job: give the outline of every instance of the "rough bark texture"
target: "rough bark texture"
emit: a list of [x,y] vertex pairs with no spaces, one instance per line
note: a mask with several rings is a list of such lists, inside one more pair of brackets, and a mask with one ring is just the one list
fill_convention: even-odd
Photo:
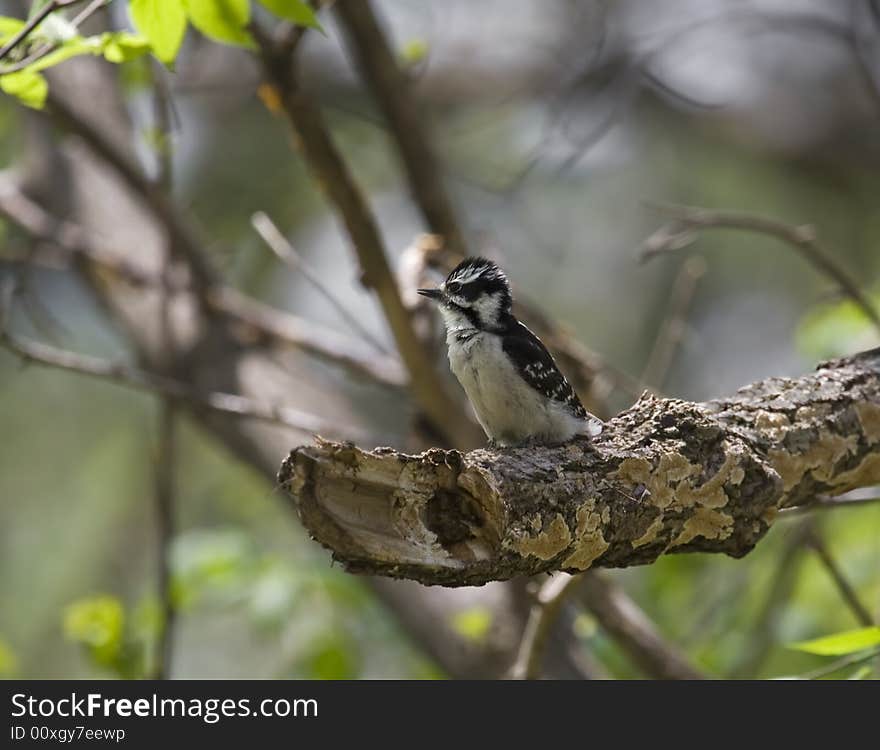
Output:
[[558,446],[460,452],[433,449],[415,456],[382,447],[368,452],[349,444],[324,442],[294,450],[282,465],[278,479],[294,499],[304,526],[350,571],[414,579],[425,584],[473,585],[554,570],[580,572],[592,566],[619,567],[650,563],[667,552],[722,552],[737,558],[749,552],[771,526],[779,508],[805,504],[818,493],[836,494],[880,482],[880,353],[880,349],[824,364],[814,373],[798,379],[772,378],[745,387],[732,397],[699,404],[646,396],[609,422],[599,438]]

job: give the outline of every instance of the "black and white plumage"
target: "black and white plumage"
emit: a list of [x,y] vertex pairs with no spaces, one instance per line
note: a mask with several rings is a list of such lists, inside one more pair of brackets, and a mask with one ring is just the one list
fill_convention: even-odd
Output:
[[512,299],[508,279],[495,263],[482,258],[467,258],[455,268],[438,289],[420,289],[419,293],[437,302],[446,326],[448,351],[451,368],[463,387],[485,432],[491,441],[500,445],[535,443],[555,444],[565,442],[578,435],[597,436],[601,431],[603,422],[586,411],[572,388],[541,341],[511,313]]

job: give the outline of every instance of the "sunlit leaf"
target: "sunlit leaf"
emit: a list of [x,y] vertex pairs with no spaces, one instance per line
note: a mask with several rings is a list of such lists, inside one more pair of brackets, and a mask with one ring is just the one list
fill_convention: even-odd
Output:
[[44,106],[48,91],[48,85],[44,77],[38,73],[27,71],[7,74],[0,77],[0,88],[6,93],[16,97],[25,105],[39,110]]
[[790,648],[813,654],[833,656],[845,655],[864,650],[874,646],[880,645],[880,627],[873,626],[838,633],[813,640],[789,644]]
[[177,56],[185,34],[187,21],[183,0],[130,0],[129,11],[133,25],[149,42],[156,57],[167,65],[173,63]]
[[87,646],[96,662],[105,666],[113,665],[121,654],[124,640],[125,614],[122,604],[115,596],[100,595],[76,601],[65,608],[63,619],[64,636],[70,640]]
[[18,33],[25,24],[23,20],[15,18],[0,16],[0,40],[4,41]]
[[276,15],[301,26],[313,28],[322,32],[324,31],[318,20],[315,12],[307,3],[300,0],[259,0],[260,4]]
[[146,37],[125,32],[105,33],[102,39],[104,56],[109,62],[122,63],[133,60],[149,52],[151,47]]
[[455,613],[451,619],[451,624],[454,630],[462,636],[473,641],[483,640],[487,635],[492,623],[492,614],[490,609],[486,607],[472,607]]
[[253,40],[246,28],[250,18],[250,9],[249,0],[184,0],[187,15],[192,24],[206,36],[220,42],[242,46],[250,47],[254,45]]

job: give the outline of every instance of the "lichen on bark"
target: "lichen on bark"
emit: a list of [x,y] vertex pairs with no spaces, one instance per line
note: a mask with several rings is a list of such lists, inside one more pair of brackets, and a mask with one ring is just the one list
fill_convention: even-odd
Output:
[[618,567],[649,563],[667,552],[722,552],[737,558],[749,552],[768,530],[780,508],[806,503],[818,493],[834,494],[880,482],[880,349],[824,364],[815,372],[798,379],[771,378],[743,388],[731,397],[699,404],[647,395],[610,421],[600,437],[557,446],[475,450],[465,454],[435,448],[414,457],[385,447],[367,451],[346,443],[319,442],[293,450],[278,474],[309,532],[351,571],[416,579],[427,584],[468,585],[555,570],[578,572],[593,566]]

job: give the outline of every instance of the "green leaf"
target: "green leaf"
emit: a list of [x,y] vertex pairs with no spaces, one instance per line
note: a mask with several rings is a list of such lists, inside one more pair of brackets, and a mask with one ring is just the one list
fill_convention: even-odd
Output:
[[9,17],[0,17],[0,40],[4,41],[18,33],[25,24],[25,22],[20,19]]
[[166,65],[172,64],[176,58],[184,38],[187,22],[183,0],[130,0],[129,11],[133,25],[149,42],[156,57]]
[[290,21],[298,25],[315,29],[324,33],[324,30],[318,20],[315,12],[307,3],[302,0],[259,0],[259,3],[275,15]]
[[492,614],[489,608],[482,606],[477,606],[455,613],[451,620],[451,624],[454,630],[462,636],[473,641],[482,641],[487,635],[492,623]]
[[43,109],[48,91],[48,85],[44,77],[38,73],[30,71],[22,71],[3,75],[0,79],[0,88],[6,93],[16,97],[25,105],[37,109]]
[[125,32],[106,32],[102,37],[102,47],[104,58],[113,63],[124,63],[135,59],[149,52],[151,47],[146,37]]
[[114,665],[121,654],[124,642],[125,616],[123,606],[117,598],[107,595],[99,595],[74,602],[65,609],[63,620],[64,635],[70,640],[80,643],[88,647],[95,661],[104,666]]
[[191,23],[206,36],[220,42],[247,47],[254,47],[254,42],[245,27],[250,21],[250,9],[249,0],[184,0],[186,11]]
[[880,644],[880,627],[873,626],[838,633],[821,638],[803,642],[788,644],[790,648],[813,654],[833,656],[845,655],[860,651]]

